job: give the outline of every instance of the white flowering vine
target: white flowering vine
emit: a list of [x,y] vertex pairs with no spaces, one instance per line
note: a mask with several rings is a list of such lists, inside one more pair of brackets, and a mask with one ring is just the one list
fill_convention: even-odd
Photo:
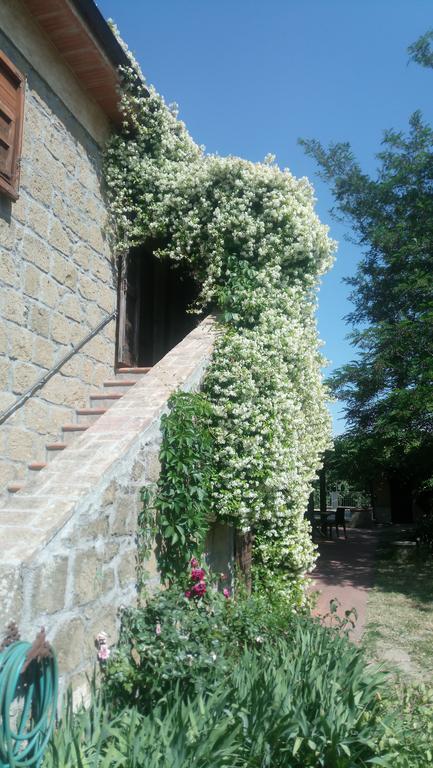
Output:
[[295,179],[288,170],[280,170],[271,157],[258,164],[237,158],[208,155],[192,141],[184,125],[152,87],[147,91],[133,64],[123,72],[124,84],[122,99],[123,127],[107,148],[106,177],[119,248],[150,242],[158,257],[187,262],[202,287],[198,305],[219,310],[220,332],[202,390],[213,405],[216,478],[212,495],[213,513],[255,533],[255,559],[262,577],[268,576],[297,603],[303,602],[304,573],[314,564],[315,550],[304,513],[323,450],[329,445],[330,426],[325,399],[315,318],[317,281],[332,263],[333,243],[315,213],[313,191],[307,179]]

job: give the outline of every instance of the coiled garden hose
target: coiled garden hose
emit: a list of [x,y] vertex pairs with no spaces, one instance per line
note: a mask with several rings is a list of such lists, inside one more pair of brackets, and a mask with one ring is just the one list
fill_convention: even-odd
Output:
[[51,735],[55,719],[58,690],[58,675],[57,662],[53,653],[50,657],[32,659],[29,664],[28,658],[32,648],[31,642],[17,641],[0,651],[0,768],[40,768],[48,741]]

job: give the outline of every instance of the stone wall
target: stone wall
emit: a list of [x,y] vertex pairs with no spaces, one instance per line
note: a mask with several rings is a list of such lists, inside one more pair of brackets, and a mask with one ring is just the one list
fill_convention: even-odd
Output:
[[[78,690],[85,685],[85,673],[91,671],[95,658],[94,637],[101,631],[108,632],[110,644],[116,640],[119,606],[132,604],[136,597],[136,526],[142,486],[156,483],[159,472],[160,417],[166,409],[168,396],[179,387],[186,390],[198,387],[212,348],[214,327],[207,319],[172,350],[118,402],[42,472],[29,489],[10,499],[0,507],[0,633],[9,620],[16,619],[24,638],[31,639],[43,624],[58,655],[63,684],[70,681]],[[154,556],[146,565],[151,585],[158,581]]]
[[[0,411],[4,410],[59,360],[116,306],[116,279],[114,266],[105,232],[107,215],[101,184],[101,144],[108,132],[107,120],[100,109],[87,96],[41,32],[33,28],[27,10],[16,0],[3,0],[0,10],[0,48],[26,76],[25,112],[20,193],[19,201],[13,202],[0,195],[0,392]],[[75,408],[88,406],[88,396],[113,374],[115,325],[113,320],[33,398],[2,426],[0,445],[0,490],[11,482],[23,482],[29,461],[45,461],[45,444],[59,439],[61,425],[75,420]]]

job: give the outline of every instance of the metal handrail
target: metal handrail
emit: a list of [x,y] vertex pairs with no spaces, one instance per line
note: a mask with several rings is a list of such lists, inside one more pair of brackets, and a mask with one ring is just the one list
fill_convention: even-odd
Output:
[[10,406],[0,414],[0,424],[2,424],[20,408],[34,395],[36,391],[43,387],[63,366],[67,362],[89,341],[95,336],[113,319],[117,316],[117,310],[115,310],[109,315],[108,315],[76,345],[71,345],[72,349],[54,366],[50,370],[44,374]]

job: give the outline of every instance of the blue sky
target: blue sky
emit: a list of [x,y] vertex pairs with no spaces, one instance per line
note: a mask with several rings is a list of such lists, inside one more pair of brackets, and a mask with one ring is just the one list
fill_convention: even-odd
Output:
[[[297,144],[298,137],[317,138],[324,143],[349,140],[364,170],[375,173],[375,157],[385,128],[406,129],[409,115],[419,107],[429,121],[433,121],[433,73],[408,63],[407,46],[433,25],[433,2],[425,0],[260,0],[97,0],[104,17],[114,19],[147,78],[169,102],[176,101],[193,138],[210,152],[239,155],[254,161],[274,153],[280,166],[289,168],[297,176],[308,176],[315,186],[318,212],[340,244],[334,269],[324,278],[320,293],[319,329],[326,357],[332,362],[329,370],[353,358],[354,352],[345,338],[349,330],[342,317],[351,309],[342,277],[353,274],[361,249],[345,240],[345,226],[335,223],[328,214],[333,201],[326,186],[317,179],[315,165]],[[338,419],[338,404],[332,406],[335,433],[343,430],[344,423]]]

